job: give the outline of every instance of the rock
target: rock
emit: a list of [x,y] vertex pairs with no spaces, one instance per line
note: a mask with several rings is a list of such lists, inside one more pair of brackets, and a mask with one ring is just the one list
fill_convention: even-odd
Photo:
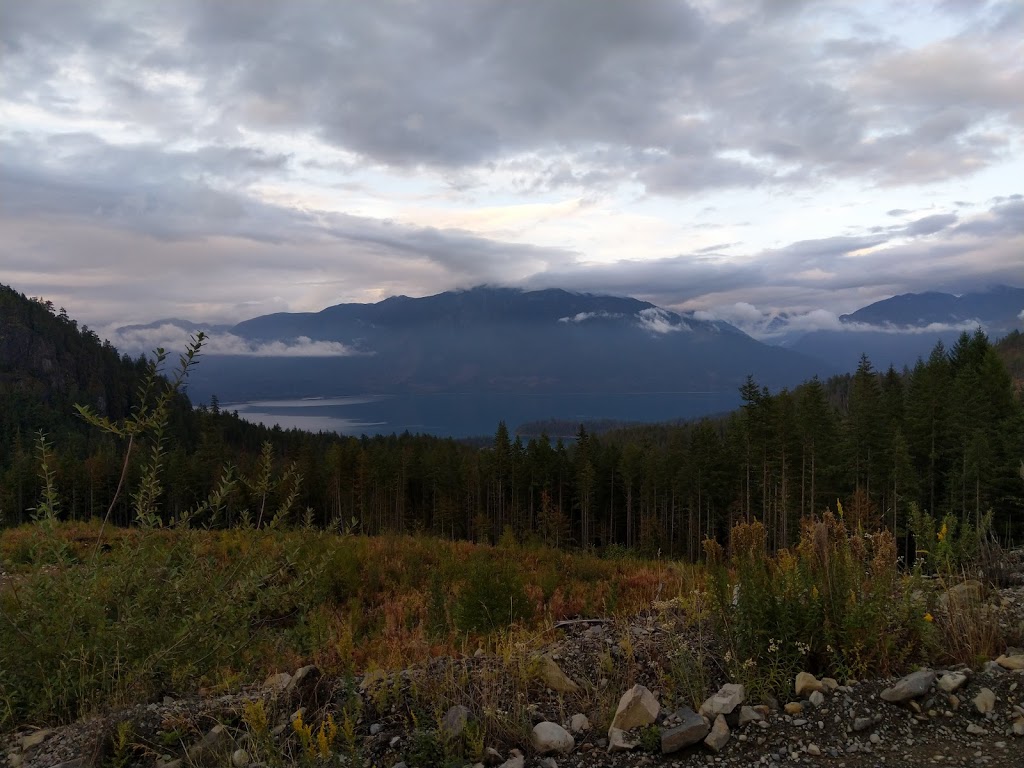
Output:
[[549,757],[546,757],[539,759],[537,763],[540,768],[558,768],[557,762],[553,758]]
[[578,734],[584,733],[590,729],[590,724],[588,718],[583,714],[579,713],[574,715],[570,718],[569,729],[571,733]]
[[805,672],[801,672],[796,675],[795,684],[795,692],[796,696],[803,698],[816,691],[822,691],[824,686],[813,674]]
[[[51,768],[85,768],[85,758],[79,757],[52,765]],[[180,767],[180,759],[178,762]]]
[[968,580],[951,587],[939,596],[938,600],[941,608],[947,611],[951,608],[960,608],[981,603],[983,596],[983,586],[981,582],[976,580]]
[[784,705],[784,712],[789,715],[794,716],[802,714],[804,708],[802,703],[798,702],[790,702]]
[[987,734],[987,730],[984,728],[974,723],[972,723],[967,726],[966,731],[969,734],[978,736]]
[[224,725],[216,725],[201,739],[186,750],[187,759],[192,763],[204,765],[209,761],[216,761],[222,759],[228,745],[230,736]]
[[383,732],[384,726],[380,723],[372,723],[369,728],[369,732],[371,736],[376,736]]
[[729,740],[730,732],[724,714],[718,714],[715,720],[710,732],[704,740],[704,744],[715,753],[720,752]]
[[891,703],[902,703],[923,695],[928,692],[937,677],[934,671],[926,668],[910,674],[900,680],[893,686],[882,691],[879,698]]
[[742,727],[752,722],[762,721],[764,718],[764,714],[757,709],[743,705],[740,710],[738,722],[738,726]]
[[247,751],[243,749],[237,749],[232,753],[231,762],[234,768],[246,768],[250,762],[250,757]]
[[743,684],[724,684],[717,693],[707,699],[700,707],[700,714],[712,718],[720,714],[729,714],[744,701],[745,693]]
[[682,707],[673,714],[680,723],[669,728],[663,728],[660,735],[661,739],[661,750],[663,754],[670,754],[702,741],[709,733],[710,727],[705,719],[688,707]]
[[537,675],[547,687],[557,692],[564,693],[577,693],[579,690],[579,686],[567,676],[563,672],[554,659],[547,655],[540,657]]
[[525,759],[522,753],[517,749],[510,750],[510,758],[501,764],[500,768],[524,768],[525,764]]
[[643,726],[649,725],[655,721],[660,711],[660,705],[651,692],[644,686],[636,684],[621,697],[614,717],[609,730],[609,739],[611,739],[611,730],[616,729],[624,731]]
[[611,727],[608,732],[608,752],[618,752],[629,751],[639,746],[639,741],[635,739],[630,738],[628,734],[622,729]]
[[286,672],[280,672],[269,676],[265,681],[262,689],[277,692],[283,692],[288,686],[292,678],[290,674]]
[[823,694],[821,690],[817,690],[812,692],[809,698],[811,705],[815,707],[819,707],[823,704],[825,699]]
[[996,697],[993,691],[988,688],[982,688],[973,700],[973,702],[979,713],[983,715],[993,711],[995,707]]
[[297,669],[286,687],[285,692],[290,694],[295,693],[301,695],[313,688],[314,688],[321,675],[319,669],[314,665],[308,665]]
[[556,753],[568,754],[575,747],[575,740],[562,726],[556,723],[546,721],[534,725],[531,738],[534,749],[541,755]]
[[873,723],[872,718],[866,717],[859,717],[855,719],[852,727],[855,732],[859,732],[868,729]]
[[1024,736],[1024,716],[1015,720],[1012,726],[1012,731],[1015,736]]
[[1003,668],[1011,671],[1024,670],[1024,655],[1007,655],[1003,654],[995,660],[998,665]]
[[813,756],[820,756],[821,752],[820,748],[814,743],[810,743],[806,748],[807,753]]
[[828,691],[829,692],[837,690],[840,687],[838,682],[836,679],[829,677],[824,677],[820,682],[824,691]]
[[464,731],[469,718],[470,713],[468,708],[462,705],[455,705],[448,710],[442,719],[441,728],[446,735],[450,738],[458,738]]
[[961,672],[946,672],[939,678],[937,683],[939,688],[946,693],[953,693],[961,687],[968,679],[966,674]]
[[53,732],[48,729],[41,729],[20,738],[19,743],[22,750],[26,752],[43,743]]
[[13,753],[8,755],[7,759],[7,763],[10,768],[19,768],[24,762],[24,758],[21,754]]

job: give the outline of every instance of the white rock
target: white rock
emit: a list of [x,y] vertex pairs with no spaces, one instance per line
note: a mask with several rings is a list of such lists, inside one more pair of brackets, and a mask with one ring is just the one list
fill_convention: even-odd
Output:
[[730,731],[724,715],[718,714],[711,729],[711,731],[704,740],[704,744],[715,753],[719,753],[729,740]]
[[232,754],[231,761],[234,768],[246,768],[250,762],[250,757],[247,751],[243,749],[237,749]]
[[575,746],[575,740],[561,725],[551,722],[541,722],[534,726],[532,733],[532,743],[535,750],[542,755],[553,753],[568,754]]
[[608,732],[608,752],[618,752],[629,751],[640,745],[637,740],[630,738],[624,730],[612,727]]
[[996,697],[993,691],[988,688],[982,688],[973,700],[975,706],[980,714],[987,714],[995,709]]
[[967,680],[967,675],[961,672],[946,672],[938,679],[938,687],[943,691],[947,693],[953,693],[961,687]]
[[824,702],[824,694],[819,690],[815,690],[817,691],[812,692],[809,698],[810,703],[815,707],[821,706]]
[[660,705],[652,693],[645,686],[636,684],[621,697],[614,717],[609,730],[609,739],[611,739],[611,730],[616,729],[626,731],[639,727],[649,725],[655,722],[660,710]]
[[577,734],[584,733],[590,729],[590,724],[588,719],[583,713],[579,713],[572,716],[570,720],[569,727],[570,732]]
[[823,690],[823,685],[813,674],[806,672],[801,672],[796,675],[795,682],[795,694],[799,697],[804,697],[814,692]]
[[736,707],[741,705],[745,697],[745,692],[742,684],[724,684],[717,693],[707,699],[701,706],[699,712],[710,719],[720,714],[731,714]]

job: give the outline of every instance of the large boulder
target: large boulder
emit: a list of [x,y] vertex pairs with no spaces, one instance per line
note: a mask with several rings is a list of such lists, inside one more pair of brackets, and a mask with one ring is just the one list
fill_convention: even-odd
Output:
[[544,755],[554,753],[567,754],[575,747],[575,739],[559,724],[545,721],[534,726],[531,739],[534,748],[538,754]]
[[661,750],[664,755],[675,752],[702,741],[708,734],[710,727],[706,719],[687,707],[683,707],[674,713],[672,717],[673,725],[662,729],[661,734]]
[[893,686],[882,691],[880,696],[883,700],[893,703],[901,703],[922,696],[928,692],[936,679],[936,674],[933,670],[925,668],[904,677]]
[[720,714],[729,715],[742,704],[745,698],[744,685],[728,683],[722,686],[719,691],[707,699],[700,707],[700,714],[712,719]]
[[645,686],[638,684],[623,694],[620,700],[610,728],[626,731],[654,723],[660,711],[660,705],[655,697]]

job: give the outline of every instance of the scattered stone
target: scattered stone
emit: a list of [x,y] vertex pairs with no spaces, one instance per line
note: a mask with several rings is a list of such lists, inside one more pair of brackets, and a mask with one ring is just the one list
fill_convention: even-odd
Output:
[[813,756],[820,756],[821,752],[820,748],[814,743],[810,743],[806,748],[807,753]]
[[741,707],[739,716],[738,725],[742,727],[752,722],[758,722],[764,720],[765,714],[753,707],[745,705]]
[[966,730],[968,734],[975,735],[983,735],[987,734],[987,730],[984,728],[974,723],[972,723],[967,726]]
[[279,693],[285,689],[292,680],[292,676],[286,672],[279,672],[275,675],[272,675],[263,682],[263,690],[268,691],[275,691]]
[[995,707],[996,697],[992,690],[988,688],[982,688],[978,694],[972,701],[980,714],[987,714],[993,711]]
[[575,740],[562,726],[556,723],[545,721],[534,726],[532,733],[532,744],[537,753],[543,755],[554,753],[568,754],[575,746]]
[[787,715],[794,716],[802,714],[804,707],[801,702],[790,702],[784,705],[784,710]]
[[819,692],[823,690],[824,686],[813,674],[806,672],[801,672],[796,675],[795,684],[795,694],[799,697],[805,697],[814,692]]
[[661,750],[663,754],[670,754],[702,741],[709,733],[710,727],[705,719],[688,707],[682,707],[674,713],[674,720],[678,720],[679,724],[669,728],[663,728],[661,732]]
[[744,685],[740,684],[724,684],[717,693],[707,699],[700,707],[700,714],[711,718],[720,714],[725,715],[731,714],[736,707],[742,704],[745,697]]
[[1005,669],[1013,671],[1024,670],[1024,654],[1016,655],[1007,655],[1003,654],[995,660],[996,664]]
[[839,689],[839,685],[838,681],[833,678],[825,677],[820,681],[822,686],[824,690],[829,692],[834,691]]
[[458,738],[464,731],[469,718],[470,713],[468,708],[462,705],[455,705],[448,710],[442,720],[441,728],[446,735],[451,738]]
[[48,729],[40,729],[31,734],[21,737],[19,741],[22,750],[26,752],[43,743],[53,732]]
[[510,750],[510,757],[499,768],[524,768],[525,764],[525,759],[522,753],[516,749]]
[[384,730],[384,726],[380,723],[374,723],[370,725],[369,730],[370,735],[373,736],[379,735]]
[[609,752],[620,752],[629,751],[639,746],[639,741],[630,737],[624,730],[615,727],[611,727],[608,732],[607,746]]
[[715,753],[720,752],[729,740],[730,731],[727,723],[724,714],[718,714],[710,731],[704,740],[704,744]]
[[946,693],[952,694],[961,687],[967,680],[967,675],[961,672],[945,672],[938,680],[938,687]]
[[893,686],[882,691],[879,698],[891,703],[900,703],[909,701],[928,692],[937,677],[934,671],[926,668],[910,674],[900,680]]
[[302,696],[306,692],[314,688],[321,675],[320,670],[314,665],[308,665],[298,669],[292,676],[285,689],[285,693],[291,694],[296,693]]
[[1024,736],[1024,717],[1020,717],[1015,720],[1012,726],[1012,731],[1015,736]]
[[539,759],[537,763],[540,768],[558,768],[557,762],[554,758],[550,757],[545,757]]
[[856,732],[860,732],[865,730],[873,724],[873,719],[868,717],[859,717],[854,720],[853,729]]
[[636,684],[621,697],[614,717],[609,730],[609,737],[611,741],[611,730],[616,729],[626,731],[635,728],[652,724],[656,719],[660,710],[660,704],[650,691],[642,685]]
[[250,757],[248,753],[245,749],[237,749],[232,753],[231,762],[234,768],[246,768],[250,762]]
[[588,719],[583,713],[579,713],[572,716],[570,720],[569,727],[570,732],[576,734],[584,733],[590,729],[590,724]]
[[820,707],[824,702],[824,694],[819,690],[815,690],[817,691],[812,692],[809,698],[811,705],[815,707]]
[[564,693],[575,693],[579,692],[579,686],[566,675],[551,656],[545,655],[539,658],[538,676],[547,687],[557,692]]
[[949,610],[950,606],[955,607],[964,607],[981,602],[983,597],[983,586],[981,582],[976,580],[968,580],[950,587],[946,592],[939,595],[939,605],[944,610]]
[[187,757],[190,762],[201,765],[205,764],[207,760],[211,760],[225,753],[230,736],[224,725],[216,725],[201,739],[186,750]]

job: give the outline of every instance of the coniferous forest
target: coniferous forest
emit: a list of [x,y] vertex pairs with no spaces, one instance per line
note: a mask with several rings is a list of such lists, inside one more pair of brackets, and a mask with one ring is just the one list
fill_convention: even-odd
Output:
[[[994,533],[1004,542],[1024,539],[1024,415],[1018,370],[1024,342],[1019,331],[995,343],[979,331],[964,335],[949,349],[939,346],[910,370],[878,370],[863,356],[854,374],[807,382],[791,391],[770,392],[749,377],[741,390],[743,406],[733,413],[675,426],[637,426],[591,435],[583,425],[571,439],[517,438],[502,422],[487,441],[461,441],[409,434],[357,438],[253,426],[214,402],[190,405],[185,397],[174,398],[168,430],[162,436],[162,494],[153,507],[166,521],[180,516],[209,496],[228,471],[238,479],[222,507],[200,522],[225,527],[260,509],[285,506],[293,520],[361,533],[426,532],[449,538],[494,541],[506,534],[563,547],[621,547],[651,555],[698,559],[705,537],[723,539],[734,523],[757,519],[765,524],[771,549],[786,546],[798,539],[800,518],[841,504],[847,520],[868,530],[889,527],[903,540],[914,508],[976,528],[989,512]],[[127,440],[93,429],[74,410],[81,403],[114,420],[131,414],[151,361],[123,356],[61,310],[0,287],[0,523],[11,526],[28,520],[43,488],[42,455],[60,496],[62,518],[80,520],[105,516],[122,478]],[[134,489],[153,446],[134,444],[123,485]],[[114,523],[131,523],[132,495],[122,492],[110,512]]]

